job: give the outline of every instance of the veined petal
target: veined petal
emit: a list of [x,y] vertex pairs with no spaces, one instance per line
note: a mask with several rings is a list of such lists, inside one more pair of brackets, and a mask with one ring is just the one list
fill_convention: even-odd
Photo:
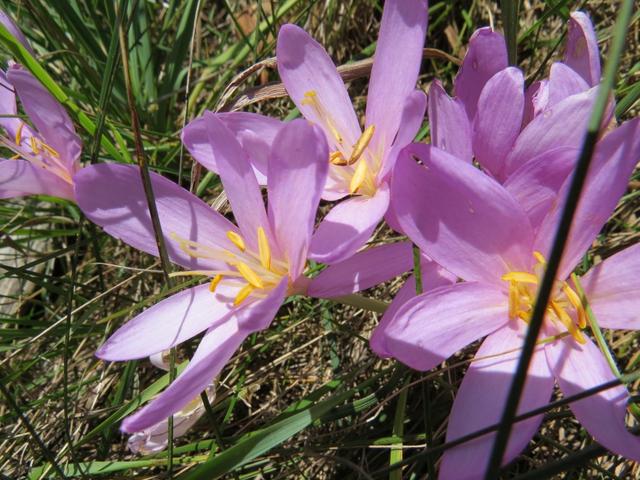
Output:
[[364,290],[391,279],[408,271],[412,268],[413,262],[412,246],[410,242],[398,242],[370,248],[357,253],[345,260],[330,266],[311,280],[307,295],[318,298],[330,298],[349,294]]
[[0,159],[0,198],[2,199],[37,194],[43,194],[74,200],[73,186],[66,182],[56,175],[43,168],[38,167],[25,160],[10,160]]
[[[569,404],[571,409],[578,420],[596,441],[616,454],[621,455],[635,461],[640,461],[640,437],[631,434],[625,426],[626,406],[630,395],[625,387],[621,385]],[[586,338],[586,343],[581,345],[569,337],[544,346],[548,362],[557,379],[564,396],[571,396],[613,380],[615,377],[600,350],[590,339]]]
[[549,97],[548,104],[551,106],[556,104],[570,96],[576,94],[589,90],[590,86],[578,73],[563,63],[557,62],[552,65],[550,73],[548,86],[549,90]]
[[366,111],[366,126],[375,125],[375,132],[371,141],[374,150],[388,151],[400,127],[400,121],[405,100],[415,89],[422,58],[422,49],[424,45],[427,27],[427,0],[387,0],[384,5],[379,34],[370,80]]
[[479,97],[477,105],[477,112],[473,121],[472,130],[473,151],[479,163],[497,177],[503,179],[501,175],[504,165],[504,160],[519,134],[523,118],[524,104],[524,78],[521,71],[514,67],[509,67],[496,74],[488,80]]
[[[355,144],[361,133],[360,126],[345,86],[334,64],[322,46],[300,28],[291,24],[281,26],[278,37],[276,51],[279,73],[290,97],[305,117],[323,128],[332,149],[340,149],[341,145],[349,149]],[[307,92],[314,92],[315,97],[325,115],[320,115],[314,106],[304,102]],[[336,137],[336,132],[341,137],[342,143]],[[329,128],[327,121],[333,127]]]
[[492,30],[488,26],[475,31],[469,41],[468,49],[454,83],[454,94],[464,105],[469,119],[473,119],[476,113],[478,98],[487,81],[498,72],[508,67],[508,61],[506,45],[504,38],[501,34]]
[[564,63],[578,73],[591,86],[597,85],[600,81],[601,71],[597,38],[591,22],[588,16],[583,12],[572,12],[568,25],[568,36],[564,58]]
[[[77,203],[91,221],[103,227],[106,232],[140,250],[158,256],[158,250],[147,202],[138,167],[132,165],[98,164],[86,167],[79,171],[74,178]],[[171,260],[189,269],[210,269],[225,268],[225,263],[218,260],[191,257],[181,247],[175,236],[198,243],[204,246],[231,250],[235,248],[226,235],[228,231],[238,232],[237,227],[194,195],[167,179],[155,173],[150,174],[159,216],[168,253]]]
[[[14,139],[19,126],[23,123],[17,116],[17,108],[14,89],[12,84],[8,80],[4,71],[0,70],[0,116],[0,127],[4,129],[7,135],[10,139]],[[0,9],[0,18],[4,14]],[[15,115],[17,117],[11,117],[11,115]]]
[[385,342],[385,349],[390,355],[414,369],[425,371],[432,369],[447,358],[467,345],[505,325],[508,321],[508,297],[494,286],[473,282],[464,282],[453,285],[440,287],[411,299],[401,306],[384,330]]
[[23,45],[32,56],[36,56],[32,48],[23,33],[15,23],[11,17],[4,12],[5,11],[0,10],[0,22],[9,32],[17,40]]
[[429,93],[428,111],[432,144],[437,147],[463,160],[471,162],[473,155],[471,140],[471,125],[462,100],[450,98],[439,81],[435,79],[430,86]]
[[[392,181],[394,211],[404,232],[430,257],[452,273],[466,280],[491,283],[505,287],[500,275],[513,270],[528,270],[532,261],[531,257],[533,234],[527,215],[510,193],[494,180],[470,164],[429,145],[413,144],[400,155]],[[418,165],[411,157],[419,159],[423,165]]]
[[[484,340],[468,370],[457,393],[449,418],[446,441],[452,441],[480,429],[499,423],[517,365],[527,326],[522,322],[504,327],[491,334]],[[446,451],[443,456],[439,475],[440,479],[463,480],[483,478],[495,439],[495,433],[491,433],[460,445]],[[553,388],[554,380],[547,363],[542,346],[535,351],[529,368],[525,385],[518,407],[519,414],[544,406],[549,402]],[[524,449],[539,428],[543,416],[541,415],[514,424],[503,459],[503,464],[508,463]]]
[[24,110],[35,127],[42,136],[45,142],[59,154],[61,160],[67,167],[70,173],[74,174],[82,149],[82,143],[74,128],[72,121],[64,108],[30,72],[18,64],[14,64],[7,70],[7,77],[16,90]]
[[389,191],[387,185],[383,183],[373,197],[357,196],[343,201],[337,205],[324,217],[312,238],[309,258],[319,262],[330,264],[339,262],[348,258],[367,242],[375,228],[382,219],[389,205]]
[[304,268],[320,199],[326,180],[329,164],[327,160],[329,153],[324,134],[319,128],[308,124],[305,120],[298,119],[287,124],[276,137],[273,143],[268,170],[269,178],[268,197],[269,215],[275,236],[285,257],[289,263],[291,278],[299,277]]
[[522,128],[526,127],[530,122],[542,112],[547,105],[549,100],[549,91],[548,80],[544,79],[533,83],[525,90],[525,100],[523,120]]
[[640,330],[640,278],[638,274],[640,270],[640,244],[636,244],[610,257],[589,270],[580,280],[590,305],[600,326],[604,328],[632,330]]

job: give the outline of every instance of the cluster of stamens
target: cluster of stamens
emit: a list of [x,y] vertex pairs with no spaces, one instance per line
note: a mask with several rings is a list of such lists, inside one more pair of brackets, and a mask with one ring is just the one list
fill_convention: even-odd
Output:
[[[513,271],[503,275],[502,280],[509,282],[509,319],[520,319],[529,323],[532,314],[538,288],[546,263],[544,257],[538,252],[533,252],[538,263],[534,267],[534,273],[518,271]],[[555,323],[563,326],[578,343],[584,344],[586,340],[581,330],[587,326],[587,317],[585,307],[580,297],[572,287],[565,281],[557,282],[555,294],[547,306],[547,317]],[[571,316],[567,310],[575,312],[575,319]]]
[[236,248],[236,252],[206,246],[180,237],[174,234],[170,236],[178,242],[180,249],[193,258],[208,259],[225,262],[230,268],[226,270],[194,270],[175,273],[171,276],[194,275],[205,275],[211,277],[209,289],[213,294],[219,285],[223,283],[242,285],[234,300],[234,305],[238,306],[251,295],[257,298],[264,298],[266,294],[265,290],[275,287],[288,272],[287,264],[272,257],[272,251],[266,233],[261,226],[257,228],[258,252],[251,251],[241,235],[233,231],[227,231],[227,237]]

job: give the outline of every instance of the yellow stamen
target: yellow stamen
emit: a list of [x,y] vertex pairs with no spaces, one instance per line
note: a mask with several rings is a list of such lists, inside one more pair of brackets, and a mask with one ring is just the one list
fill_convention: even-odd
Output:
[[258,239],[259,255],[261,264],[265,269],[270,270],[271,268],[271,252],[268,240],[265,232],[263,227],[258,227],[257,231],[258,235]]
[[222,275],[218,274],[211,280],[209,287],[210,292],[214,293],[216,289],[220,282],[222,281],[223,277]]
[[32,150],[34,154],[39,154],[40,150],[39,149],[35,138],[34,137],[30,137],[30,145]]
[[43,142],[40,142],[40,146],[52,156],[56,158],[59,158],[59,153],[53,148],[47,144]]
[[19,154],[17,154],[15,155],[11,157],[10,156],[10,160],[17,160],[21,158],[21,155]]
[[364,159],[359,162],[353,175],[350,181],[350,193],[353,194],[361,187],[367,177],[368,169],[366,161]]
[[21,121],[20,124],[17,130],[16,131],[15,138],[15,142],[17,146],[19,146],[21,142],[22,138],[22,133],[24,125],[23,121],[22,123]]
[[373,136],[375,129],[374,125],[370,125],[370,126],[366,128],[354,146],[351,156],[347,164],[352,164],[356,162],[361,156],[371,140]]
[[587,343],[582,333],[579,328],[577,328],[572,319],[564,309],[555,301],[551,301],[550,306],[553,311],[556,315],[558,319],[565,327],[578,343],[583,344]]
[[240,251],[244,252],[246,248],[246,246],[243,238],[237,233],[233,231],[228,231],[226,234],[229,239]]
[[[565,282],[563,282],[562,290],[569,301],[575,309],[577,313],[578,317],[578,326],[581,328],[585,328],[587,324],[587,317],[586,313],[585,308],[579,295]],[[572,278],[574,278],[576,274],[571,274]]]
[[323,109],[318,97],[316,90],[311,90],[306,92],[301,102],[302,105],[309,106],[314,109],[320,120],[323,120],[326,126],[339,145],[343,143],[343,139],[331,120],[327,112]]
[[535,258],[540,264],[545,265],[546,265],[546,260],[542,254],[538,251],[534,251],[533,254]]
[[242,262],[237,262],[235,265],[238,271],[249,284],[256,288],[264,288],[264,283],[262,279],[246,264]]
[[348,164],[342,153],[339,151],[335,151],[330,154],[329,158],[329,162],[334,165],[342,166],[346,166]]
[[502,275],[502,280],[512,282],[519,282],[531,284],[536,285],[538,284],[538,278],[533,274],[526,272],[514,271]]
[[518,295],[518,291],[516,282],[511,281],[509,287],[509,318],[514,319],[517,314],[517,307],[519,303]]
[[247,284],[239,291],[235,299],[234,300],[234,306],[238,306],[239,305],[249,296],[254,289],[254,288],[251,284]]

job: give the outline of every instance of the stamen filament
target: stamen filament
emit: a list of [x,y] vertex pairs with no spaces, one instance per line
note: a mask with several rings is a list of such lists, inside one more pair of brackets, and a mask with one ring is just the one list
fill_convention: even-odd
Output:
[[254,289],[254,288],[251,284],[247,284],[239,291],[235,299],[234,300],[234,306],[238,306],[239,305],[249,296]]
[[370,125],[370,126],[366,128],[354,146],[350,159],[349,158],[348,164],[352,164],[356,162],[361,156],[368,145],[370,141],[374,134],[375,129],[374,125]]
[[210,292],[214,293],[217,287],[224,277],[218,273],[211,281],[209,287]]
[[20,146],[22,139],[22,133],[24,125],[24,122],[20,122],[20,124],[17,129],[15,135],[15,142],[17,146]]
[[244,252],[246,248],[246,245],[242,236],[235,232],[230,230],[226,234],[229,239],[240,251]]
[[368,168],[365,160],[363,158],[358,164],[350,182],[350,193],[353,194],[360,188],[365,181],[368,172]]
[[266,270],[271,270],[271,252],[269,244],[268,239],[264,230],[263,227],[258,227],[257,231],[258,235],[258,239],[259,255],[261,264]]
[[264,283],[262,279],[246,264],[242,262],[237,262],[235,265],[239,272],[245,279],[251,285],[256,288],[264,288]]
[[526,272],[512,271],[501,276],[502,280],[512,282],[519,282],[531,284],[536,285],[538,284],[538,278],[533,273]]

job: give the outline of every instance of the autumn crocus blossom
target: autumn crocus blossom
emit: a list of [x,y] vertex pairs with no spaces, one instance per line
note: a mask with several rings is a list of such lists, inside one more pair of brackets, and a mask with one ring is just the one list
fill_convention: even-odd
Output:
[[[112,335],[96,354],[104,360],[126,360],[145,357],[170,348],[206,330],[193,358],[180,376],[160,395],[140,411],[123,422],[122,429],[127,432],[138,432],[151,427],[182,408],[211,382],[248,335],[269,326],[286,296],[307,293],[320,297],[342,296],[373,285],[406,271],[411,266],[411,249],[408,243],[393,244],[366,251],[331,267],[311,281],[304,274],[316,212],[328,170],[328,148],[322,132],[301,119],[288,123],[275,135],[268,161],[268,210],[265,209],[259,185],[246,153],[231,132],[214,114],[208,113],[205,118],[212,148],[215,152],[219,173],[238,227],[199,199],[170,181],[154,174],[152,180],[160,220],[171,260],[188,270],[179,274],[209,277],[207,283],[177,293],[143,312]],[[110,234],[147,253],[158,254],[143,189],[135,167],[103,164],[87,167],[75,175],[78,203],[86,215]]]
[[[325,263],[332,263],[346,259],[365,243],[387,211],[389,204],[388,180],[398,151],[412,141],[420,128],[426,107],[426,97],[423,92],[415,89],[420,66],[427,25],[427,0],[390,0],[385,2],[368,91],[364,130],[360,125],[347,91],[334,63],[321,45],[296,25],[285,25],[280,29],[276,50],[278,70],[289,95],[305,118],[321,128],[325,135],[330,149],[327,159],[329,170],[322,197],[327,200],[336,200],[352,195],[331,210],[320,225],[311,242],[310,258]],[[243,128],[238,128],[245,146],[251,150],[255,148],[254,138],[268,139],[275,125],[264,117],[243,113],[223,114],[223,121],[231,123],[234,115],[239,115]],[[204,142],[201,119],[197,119],[183,131],[183,141],[197,160],[211,170],[217,171],[215,155]],[[258,163],[255,170],[264,171]]]
[[[80,167],[81,142],[66,111],[29,71],[18,64],[12,63],[6,72],[0,71],[0,127],[4,130],[0,134],[0,145],[15,153],[10,159],[0,159],[0,198],[8,198],[36,194],[45,194],[74,200],[72,177]],[[18,28],[4,13],[0,12],[0,22],[30,50],[29,46]],[[16,92],[19,97],[23,108],[31,125],[17,115]]]
[[[540,282],[570,180],[566,181],[536,230],[526,214],[527,206],[518,202],[503,186],[471,165],[432,146],[412,145],[400,156],[392,186],[394,207],[403,230],[424,252],[464,282],[441,287],[403,303],[384,330],[386,351],[414,369],[429,370],[468,344],[486,336],[461,385],[448,421],[447,442],[499,421]],[[564,395],[572,395],[616,378],[599,349],[587,335],[585,305],[570,274],[613,211],[640,154],[640,120],[633,120],[622,125],[598,144],[546,314],[541,340],[534,355],[519,407],[519,414],[546,405],[556,379]],[[634,246],[598,264],[580,280],[599,324],[606,329],[640,329],[640,283],[636,275],[640,264],[640,246]],[[570,404],[573,413],[595,439],[613,452],[640,461],[640,440],[625,429],[627,390],[621,386]],[[495,434],[489,434],[445,452],[439,477],[445,479],[483,478]],[[542,416],[514,424],[504,461],[512,460],[534,436]]]

